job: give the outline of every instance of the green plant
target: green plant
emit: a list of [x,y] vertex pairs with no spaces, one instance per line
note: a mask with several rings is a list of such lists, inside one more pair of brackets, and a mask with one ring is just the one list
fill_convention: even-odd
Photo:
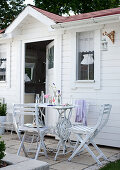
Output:
[[7,105],[5,104],[0,103],[0,116],[6,116],[7,112]]
[[117,161],[109,163],[107,165],[100,169],[101,170],[120,170],[120,160],[117,160]]
[[[5,155],[5,149],[6,149],[4,141],[1,141],[0,139],[0,164],[1,162],[1,158],[2,160]],[[1,138],[1,137],[0,136],[0,138]]]

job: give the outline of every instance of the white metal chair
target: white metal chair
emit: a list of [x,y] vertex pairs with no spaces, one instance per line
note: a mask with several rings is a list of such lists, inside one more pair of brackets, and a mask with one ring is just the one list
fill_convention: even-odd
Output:
[[[35,134],[36,135],[37,134],[39,139],[39,143],[37,147],[36,156],[35,154],[35,159],[37,159],[41,148],[43,148],[45,156],[47,157],[46,146],[45,148],[44,137],[47,132],[48,132],[48,128],[45,126],[41,127],[40,125],[39,127],[39,112],[38,105],[36,104],[14,104],[14,109],[13,116],[15,129],[21,142],[18,150],[17,155],[19,155],[22,148],[24,148],[23,149],[25,156],[29,156],[28,155],[27,151],[24,145],[24,143],[26,136],[30,133],[34,134],[33,135],[32,142]],[[35,116],[35,124],[24,124],[24,116],[27,115],[33,115],[34,118]],[[21,133],[24,133],[23,138],[21,134]]]
[[8,131],[9,131],[10,129],[11,133],[12,136],[12,132],[14,131],[13,116],[13,113],[7,113],[6,118],[6,120],[7,121],[3,122],[3,126],[7,132]]
[[[97,123],[94,127],[82,126],[78,125],[76,126],[72,126],[70,129],[71,132],[75,133],[75,136],[76,134],[78,140],[77,141],[72,154],[69,158],[68,160],[71,161],[71,160],[75,155],[79,153],[85,149],[87,150],[96,162],[100,165],[102,165],[102,164],[99,159],[101,158],[105,158],[103,159],[108,160],[107,158],[94,142],[94,139],[96,136],[106,124],[109,118],[109,116],[111,109],[112,106],[109,104],[104,104],[106,105],[102,105],[101,108],[99,117]],[[93,152],[89,147],[89,146],[87,145],[92,144],[95,149],[96,149],[99,154],[99,156],[96,156]]]

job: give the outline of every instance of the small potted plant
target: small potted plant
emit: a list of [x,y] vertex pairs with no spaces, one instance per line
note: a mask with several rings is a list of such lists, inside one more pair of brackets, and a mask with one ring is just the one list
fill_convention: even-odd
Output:
[[6,120],[7,109],[7,105],[5,104],[0,103],[0,135],[4,134],[4,126],[3,125]]

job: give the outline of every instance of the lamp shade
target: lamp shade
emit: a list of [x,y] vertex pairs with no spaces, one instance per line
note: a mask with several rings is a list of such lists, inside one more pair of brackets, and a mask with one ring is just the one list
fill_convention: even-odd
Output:
[[81,62],[82,65],[86,65],[93,64],[94,63],[93,56],[92,58],[93,54],[84,54],[83,57],[84,57],[82,61]]

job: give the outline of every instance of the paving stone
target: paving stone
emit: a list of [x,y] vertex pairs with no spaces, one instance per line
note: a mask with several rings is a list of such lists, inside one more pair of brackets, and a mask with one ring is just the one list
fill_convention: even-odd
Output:
[[45,158],[45,156],[39,156],[38,159],[39,160],[47,162],[49,165],[53,165],[61,162],[64,160],[59,159],[55,161],[53,155],[51,158],[48,154],[48,158]]
[[6,153],[6,156],[2,159],[5,161],[11,163],[12,162],[14,164],[25,161],[30,160],[28,158],[14,155],[15,154]]
[[113,161],[112,162],[117,160],[120,159],[120,153],[118,153],[109,158],[109,161]]
[[[64,169],[67,170],[67,169],[71,170],[71,168],[75,170],[79,169],[80,170],[85,168],[87,170],[94,170],[99,169],[99,167],[89,153],[85,150],[84,150],[80,155],[73,158],[71,162],[69,162],[66,160],[70,157],[71,153],[70,153],[66,155],[59,155],[56,162],[54,159],[55,153],[48,152],[48,159],[43,156],[44,155],[39,155],[38,160],[48,162],[46,163],[50,164],[50,169],[53,170],[60,170]],[[15,153],[16,155],[20,143],[16,134],[10,135],[10,133],[4,134],[2,138],[5,140],[6,144],[6,151],[10,153]],[[103,152],[109,159],[109,161],[114,161],[118,159],[120,159],[120,149],[107,147],[101,147],[100,145],[100,148]],[[46,144],[48,148],[54,148],[54,150],[57,146],[58,141],[53,138],[45,137],[45,144]],[[29,153],[30,158],[34,158],[35,157],[35,153]],[[91,150],[96,154],[97,153],[94,147],[90,146]],[[36,143],[33,143],[32,146],[32,148],[34,148],[36,147]],[[23,152],[22,149],[20,155],[25,157]],[[25,145],[28,149],[29,144],[25,142]],[[109,162],[106,161],[101,161],[105,164]],[[11,170],[17,170],[15,169],[8,169]]]
[[83,154],[85,155],[75,156],[71,161],[71,162],[84,164],[87,165],[92,165],[96,163],[94,159],[90,156]]
[[24,157],[13,155],[15,154],[8,154],[4,157],[3,161],[5,161],[13,165],[10,165],[4,168],[6,170],[22,170],[20,169],[29,170],[49,170],[49,166],[48,163],[42,161],[34,160]]
[[[103,152],[107,158],[108,158],[114,155],[116,153],[112,152],[108,152],[104,151]],[[97,156],[100,154],[95,150],[93,150],[94,154]],[[87,151],[86,155],[91,156]]]
[[66,161],[62,162],[61,162],[51,166],[49,167],[52,168],[56,170],[81,170],[87,167],[86,165],[78,164]]
[[6,152],[9,153],[13,154],[17,154],[17,150],[9,148],[6,148]]
[[22,162],[17,164],[15,168],[17,168],[14,170],[22,170],[20,169],[29,170],[49,170],[49,166],[46,162],[35,160],[30,160],[28,161]]
[[87,168],[83,169],[86,170],[97,170],[101,167],[97,165],[92,165],[94,166],[91,166]]
[[3,169],[6,170],[22,170],[20,169],[29,170],[49,170],[49,165],[43,162],[35,160],[30,160],[28,161],[22,162],[17,164],[8,166]]
[[17,148],[17,150],[20,144],[20,142],[19,141],[15,142],[17,141],[8,140],[10,141],[5,141],[6,147],[11,147],[16,146]]

